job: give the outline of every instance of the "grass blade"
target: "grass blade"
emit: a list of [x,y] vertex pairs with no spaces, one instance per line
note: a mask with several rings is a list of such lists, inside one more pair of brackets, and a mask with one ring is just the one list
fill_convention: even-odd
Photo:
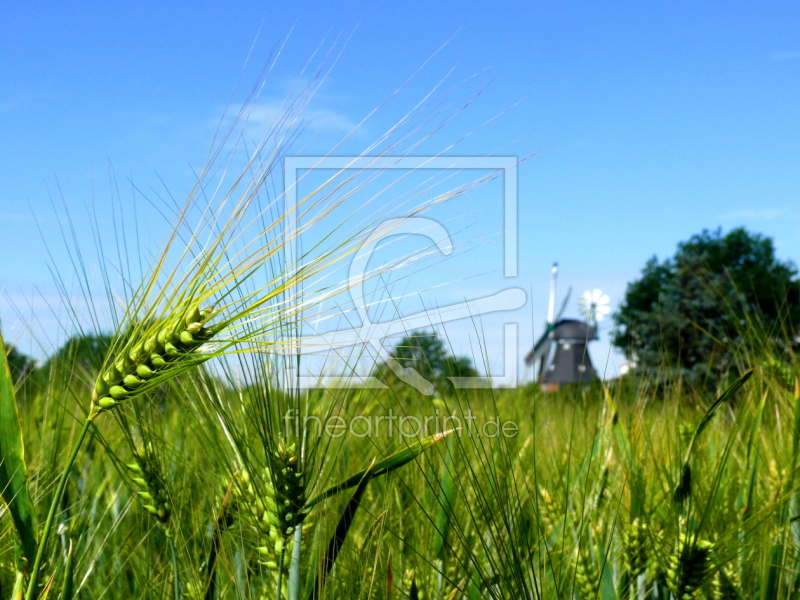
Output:
[[314,587],[308,600],[317,600],[322,589],[343,545],[360,504],[361,499],[366,488],[373,476],[372,471],[375,466],[374,460],[362,477],[353,495],[344,510],[341,516],[334,533],[329,542],[326,554],[323,560],[320,573],[315,579]]
[[392,594],[394,587],[394,576],[391,567],[391,557],[391,551],[387,560],[386,571],[386,593],[385,600],[391,600]]
[[707,410],[696,429],[688,445],[684,458],[679,478],[679,482],[674,491],[673,498],[676,503],[681,503],[691,495],[692,487],[692,477],[690,465],[689,463],[693,449],[696,440],[707,426],[717,411],[726,403],[732,399],[739,390],[750,378],[754,372],[753,368],[744,374],[721,394]]
[[434,556],[440,563],[440,567],[443,573],[445,570],[445,561],[446,555],[449,524],[451,516],[454,491],[453,468],[453,452],[452,443],[454,438],[450,438],[447,447],[444,468],[440,483],[440,500],[436,515],[435,526],[437,533],[435,540]]
[[450,430],[445,432],[438,433],[418,441],[361,471],[347,479],[331,487],[308,501],[305,507],[310,508],[321,501],[337,494],[341,491],[359,485],[365,476],[371,471],[370,478],[375,478],[390,472],[404,465],[413,460],[423,452],[456,430]]
[[756,485],[756,480],[759,463],[759,453],[760,433],[764,410],[767,398],[767,394],[765,391],[759,404],[751,429],[746,451],[746,465],[744,473],[747,478],[745,487],[743,487],[744,495],[744,505],[742,509],[742,519],[745,520],[750,516]]
[[29,493],[27,482],[27,471],[24,455],[24,447],[18,415],[15,395],[4,343],[0,334],[0,491],[12,517],[21,545],[22,556],[25,564],[24,571],[33,564],[37,553],[37,538],[35,514]]
[[39,600],[47,600],[53,587],[53,582],[54,584],[56,572],[54,571],[48,580],[43,588],[42,592],[38,599]]
[[74,553],[72,540],[70,540],[66,563],[63,576],[60,600],[72,600],[74,595]]
[[692,442],[701,434],[719,408],[732,399],[739,390],[750,378],[754,373],[755,369],[751,369],[745,373],[722,393],[718,399],[712,404],[706,412],[697,428],[693,437]]
[[12,591],[11,600],[22,600],[24,591],[24,574],[20,572],[16,572],[14,587]]
[[214,600],[216,591],[216,569],[218,557],[222,546],[222,535],[232,523],[233,520],[228,511],[231,495],[233,490],[234,482],[232,481],[227,490],[218,514],[213,532],[210,550],[206,564],[204,600]]

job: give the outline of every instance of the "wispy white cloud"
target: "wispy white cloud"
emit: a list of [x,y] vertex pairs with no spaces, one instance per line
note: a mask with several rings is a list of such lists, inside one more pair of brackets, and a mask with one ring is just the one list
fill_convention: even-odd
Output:
[[[262,102],[255,103],[245,108],[243,116],[248,131],[252,137],[258,133],[262,134],[281,124],[284,128],[288,124],[282,121],[287,117],[287,111],[297,111],[289,117],[296,119],[294,126],[301,126],[313,135],[323,132],[327,135],[341,136],[350,133],[358,125],[352,119],[343,113],[331,108],[316,106],[307,106],[298,111],[295,107],[288,106],[285,102],[269,100]],[[240,112],[241,106],[230,106],[227,112],[229,119]],[[219,121],[213,121],[213,127],[217,126]]]
[[720,217],[723,219],[728,220],[774,220],[785,216],[786,212],[783,208],[776,209],[747,209],[724,214]]
[[796,60],[800,60],[800,51],[778,51],[772,52],[769,56],[770,60],[777,61]]

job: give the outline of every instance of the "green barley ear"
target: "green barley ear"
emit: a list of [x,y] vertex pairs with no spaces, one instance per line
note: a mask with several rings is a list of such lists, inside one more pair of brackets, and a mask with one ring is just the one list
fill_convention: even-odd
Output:
[[736,573],[724,573],[721,568],[712,581],[711,585],[712,591],[712,596],[714,600],[741,600],[742,597],[737,588],[738,583]]
[[562,515],[561,509],[556,499],[543,485],[539,487],[540,500],[538,503],[538,508],[540,528],[545,537],[548,537],[553,531],[560,520]]
[[610,495],[610,491],[608,488],[608,482],[610,470],[613,463],[613,453],[610,448],[606,458],[603,464],[598,480],[597,491],[594,496],[591,503],[594,510],[599,511],[602,507],[603,503]]
[[622,543],[625,562],[625,566],[630,575],[635,577],[645,572],[648,564],[649,526],[636,517],[624,534]]
[[600,574],[593,562],[587,551],[583,549],[578,549],[576,553],[575,566],[575,581],[582,600],[593,600],[599,597],[600,578]]
[[651,530],[649,526],[637,517],[630,524],[623,534],[621,546],[624,572],[622,581],[623,597],[628,598],[645,598],[649,561],[653,553],[649,552]]
[[231,510],[240,523],[254,533],[256,543],[255,547],[259,554],[259,561],[271,568],[277,568],[274,557],[274,551],[270,550],[271,540],[275,538],[274,516],[254,488],[251,476],[248,471],[244,470],[235,475],[231,496]]
[[667,573],[667,584],[677,600],[691,600],[696,597],[697,592],[712,572],[712,554],[713,544],[706,540],[695,540],[681,533],[676,550],[670,558]]
[[[282,474],[273,475],[273,469],[266,468],[262,477],[255,483],[248,471],[244,470],[236,475],[231,497],[231,508],[238,519],[255,537],[254,549],[257,554],[259,564],[264,568],[266,593],[274,593],[280,578],[282,593],[286,596],[288,580],[285,575],[289,568],[293,546],[292,536],[295,527],[300,526],[305,516],[290,503],[288,507],[284,501],[289,497],[296,497],[293,492],[304,489],[302,485],[298,486],[296,482],[303,482],[303,477],[286,477]],[[298,472],[293,469],[297,464],[296,455],[292,447],[287,448],[282,446],[276,453],[284,463],[290,463],[287,467],[291,473]],[[295,482],[294,487],[281,483],[292,478]],[[276,485],[285,487],[283,492],[276,492]]]
[[689,445],[691,443],[694,431],[690,426],[685,423],[680,423],[678,426],[678,435],[681,442],[681,447],[685,450]]
[[274,490],[274,501],[279,529],[283,535],[288,537],[293,534],[296,527],[300,526],[306,515],[304,512],[306,500],[305,476],[300,461],[300,455],[295,443],[287,447],[282,441],[273,455],[272,482]]
[[183,303],[184,308],[140,331],[125,343],[118,352],[109,359],[107,365],[97,379],[92,392],[92,410],[90,415],[92,419],[102,412],[113,408],[167,381],[177,374],[178,366],[187,364],[191,360],[203,359],[196,352],[201,345],[211,339],[216,332],[208,323],[214,312],[208,308],[201,309],[196,303]]
[[127,465],[137,489],[136,493],[142,501],[143,508],[156,519],[168,530],[170,519],[172,513],[169,497],[164,480],[150,448],[137,448],[134,453],[134,462]]
[[403,580],[403,585],[405,596],[411,600],[424,600],[425,597],[423,592],[418,587],[416,581],[416,571],[412,569],[406,571]]

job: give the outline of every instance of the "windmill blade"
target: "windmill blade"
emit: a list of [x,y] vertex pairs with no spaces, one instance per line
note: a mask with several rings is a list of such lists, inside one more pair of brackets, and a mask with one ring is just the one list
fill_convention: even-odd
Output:
[[552,323],[545,324],[545,330],[537,341],[532,349],[525,358],[525,364],[530,366],[536,363],[545,353],[549,351],[552,332],[563,314],[569,301],[573,287],[570,287],[562,304],[558,313],[555,317]]
[[550,354],[553,346],[553,342],[552,337],[549,337],[547,341],[541,354],[541,358],[539,360],[539,367],[537,375],[537,381],[542,382],[550,358]]
[[557,323],[561,318],[565,310],[570,298],[572,290],[572,287],[569,287],[567,293],[559,311],[557,315],[554,320],[554,323]]
[[544,332],[537,341],[532,349],[525,358],[526,365],[532,365],[536,363],[543,354],[545,352],[549,349],[550,336],[554,328],[554,324],[547,324]]
[[610,307],[606,305],[602,305],[597,307],[596,316],[596,320],[601,321],[605,319],[607,315],[609,315],[611,311]]

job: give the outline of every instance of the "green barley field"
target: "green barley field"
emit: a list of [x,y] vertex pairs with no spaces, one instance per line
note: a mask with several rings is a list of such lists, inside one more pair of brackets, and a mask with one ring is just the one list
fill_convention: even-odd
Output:
[[[800,395],[783,371],[760,368],[720,394],[691,395],[650,382],[615,382],[545,395],[534,389],[445,393],[433,399],[406,390],[287,393],[270,382],[267,355],[247,356],[251,381],[236,384],[197,368],[96,418],[66,476],[63,498],[57,504],[34,598],[743,598],[791,598],[797,595],[800,540],[797,467],[800,439]],[[32,510],[15,528],[14,510],[6,510],[2,522],[2,597],[20,597],[34,558],[61,470],[81,431],[92,386],[91,375],[65,363],[18,404],[28,477],[27,490],[4,480],[12,508]],[[14,458],[8,387],[3,388],[5,477]],[[280,418],[293,408],[305,417],[305,437],[299,419]],[[411,416],[417,416],[429,429],[419,430]]]
[[[36,372],[15,372],[0,362],[0,598],[209,600],[420,599],[787,599],[800,597],[800,364],[754,322],[735,349],[727,377],[715,388],[690,387],[661,369],[630,373],[621,379],[544,393],[538,388],[460,390],[443,384],[430,396],[396,380],[387,387],[302,390],[285,373],[303,351],[303,321],[321,302],[346,288],[317,279],[358,251],[376,221],[363,221],[347,229],[324,221],[361,189],[348,172],[299,201],[300,227],[263,191],[280,165],[283,138],[294,124],[290,116],[238,163],[216,150],[185,203],[174,207],[171,227],[160,249],[136,250],[130,225],[95,237],[95,254],[79,252],[76,234],[64,235],[84,301],[65,317],[60,342],[76,338]],[[336,233],[335,242],[324,236],[285,266],[286,231],[298,236],[306,228]],[[474,187],[472,182],[398,213],[412,216]],[[216,178],[228,170],[242,173],[224,186]],[[109,333],[108,344],[92,343],[100,333]],[[238,137],[222,133],[223,144]]]

